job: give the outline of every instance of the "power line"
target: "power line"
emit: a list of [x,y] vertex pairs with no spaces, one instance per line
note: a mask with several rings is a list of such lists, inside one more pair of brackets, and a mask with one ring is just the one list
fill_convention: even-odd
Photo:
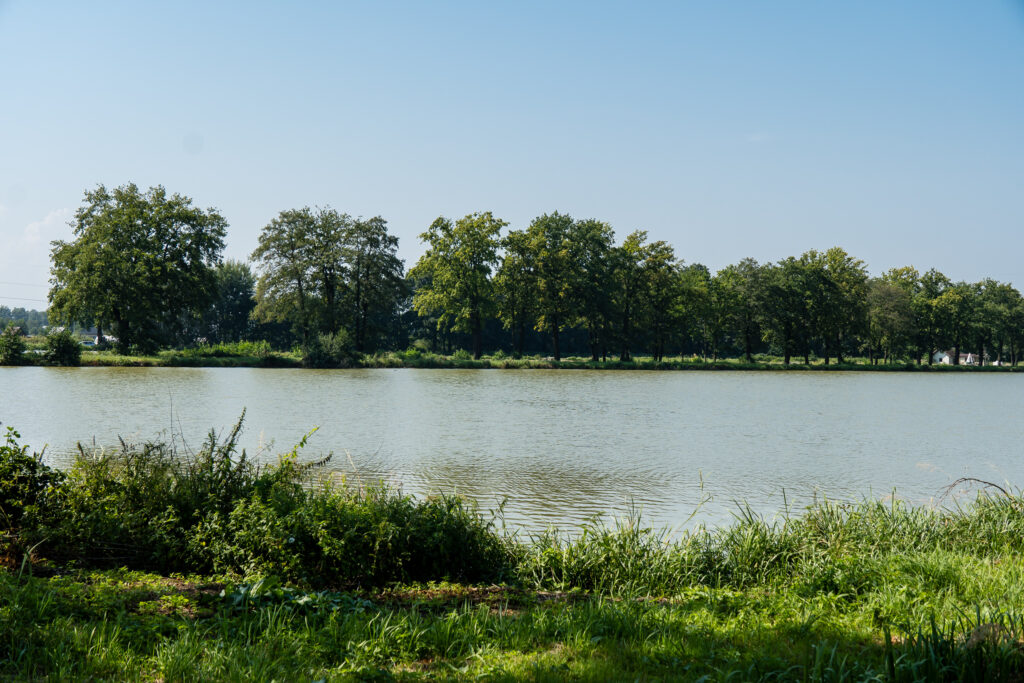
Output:
[[4,296],[0,295],[0,300],[11,300],[26,301],[39,302],[46,303],[46,300],[40,299],[31,298],[17,297]]
[[15,282],[4,281],[0,281],[0,285],[21,286],[33,287],[38,288],[46,288],[46,285],[42,285],[29,283]]

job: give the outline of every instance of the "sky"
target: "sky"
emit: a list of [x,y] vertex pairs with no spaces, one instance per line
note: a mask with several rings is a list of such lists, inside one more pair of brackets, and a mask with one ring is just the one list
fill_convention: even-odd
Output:
[[553,210],[609,222],[620,240],[637,228],[673,245],[679,258],[716,270],[749,256],[763,262],[838,245],[865,262],[873,275],[901,265],[938,269],[956,281],[992,278],[1024,285],[1024,0],[866,2],[386,2],[41,2],[0,0],[0,305],[45,308],[51,241],[72,239],[71,221],[88,188],[161,185],[220,212],[229,223],[225,257],[244,260],[256,246],[260,229],[284,209],[326,205],[355,216],[382,216],[400,240],[400,255],[410,267],[424,250],[417,236],[436,218],[489,210],[516,229]]

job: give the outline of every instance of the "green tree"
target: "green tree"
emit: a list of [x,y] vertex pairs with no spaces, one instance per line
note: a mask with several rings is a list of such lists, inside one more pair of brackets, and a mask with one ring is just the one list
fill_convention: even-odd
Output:
[[814,329],[813,311],[811,305],[811,293],[815,286],[816,274],[805,260],[792,257],[787,258],[766,269],[763,275],[765,293],[763,315],[762,338],[782,353],[786,365],[790,364],[793,354],[803,354],[805,364],[809,362],[810,342]]
[[428,244],[428,249],[413,269],[417,277],[429,276],[424,285],[414,293],[413,307],[422,314],[438,314],[438,325],[443,325],[454,331],[472,334],[473,357],[478,359],[482,354],[482,331],[485,320],[493,315],[495,308],[495,299],[491,273],[496,265],[500,231],[507,223],[495,217],[489,212],[471,214],[454,222],[444,217],[438,218],[420,238]]
[[920,287],[913,298],[913,305],[918,323],[920,344],[927,355],[929,365],[933,365],[935,353],[943,346],[948,346],[948,339],[946,335],[943,307],[937,305],[938,298],[948,289],[952,286],[951,281],[942,273],[934,269],[930,269],[920,277]]
[[959,282],[947,288],[934,300],[933,305],[940,333],[947,342],[952,344],[953,356],[953,365],[960,365],[960,352],[963,345],[971,340],[975,318],[976,293],[970,284],[963,282]]
[[746,362],[753,362],[752,352],[754,343],[761,335],[760,329],[764,294],[763,289],[762,267],[753,258],[745,258],[737,264],[728,266],[716,275],[723,290],[723,299],[729,303],[729,308],[726,312],[729,325],[741,343]]
[[75,213],[73,242],[55,241],[52,245],[51,287],[49,295],[51,320],[68,324],[93,322],[114,329],[120,351],[154,350],[177,334],[189,316],[199,315],[214,295],[215,281],[214,270],[223,249],[227,223],[215,209],[203,210],[193,207],[190,199],[177,194],[168,196],[163,186],[153,187],[143,194],[133,183],[110,191],[101,185],[85,194],[85,205]]
[[613,285],[613,250],[614,232],[609,224],[595,219],[573,221],[570,231],[571,284],[573,304],[576,316],[575,323],[586,329],[593,362],[607,356],[612,315],[612,302],[608,292]]
[[257,304],[254,311],[256,319],[269,322],[286,322],[291,323],[305,345],[316,327],[312,301],[314,293],[307,250],[315,219],[311,210],[307,208],[283,211],[262,229],[258,245],[251,257],[256,264],[259,276],[256,292]]
[[682,300],[682,281],[680,275],[681,264],[676,258],[672,246],[663,241],[657,241],[649,245],[644,263],[644,277],[647,319],[646,323],[651,339],[651,349],[654,359],[659,362],[663,360],[668,343],[683,325],[685,318]]
[[19,327],[12,323],[8,323],[0,335],[0,365],[22,365],[25,361],[24,354],[26,350],[26,343],[20,331]]
[[537,300],[537,314],[535,326],[538,331],[549,332],[552,338],[553,356],[556,361],[561,359],[560,334],[564,326],[571,323],[576,313],[575,284],[573,279],[577,276],[572,257],[573,246],[571,242],[574,220],[568,215],[555,212],[536,217],[526,230],[527,242],[533,269]]
[[393,324],[400,303],[406,294],[406,286],[403,261],[397,257],[398,238],[388,233],[386,220],[378,216],[370,219],[358,219],[350,223],[342,236],[341,255],[345,267],[344,292],[344,318],[351,329],[355,351],[362,353],[376,346],[378,338]]
[[638,319],[642,318],[642,308],[646,301],[645,281],[643,265],[647,255],[646,250],[647,231],[637,230],[628,235],[620,246],[616,248],[614,254],[613,277],[614,284],[613,297],[615,308],[616,337],[619,345],[619,361],[628,361],[632,360],[632,349],[635,338]]
[[255,303],[254,299],[256,279],[249,264],[231,259],[217,265],[215,272],[215,295],[211,303],[201,317],[198,336],[204,337],[211,342],[237,342],[250,338],[253,324],[251,318]]
[[510,232],[502,242],[504,253],[494,280],[498,316],[504,327],[512,332],[515,357],[521,357],[524,349],[526,330],[528,326],[533,326],[536,315],[536,280],[532,254],[529,243],[529,237],[524,230]]
[[883,279],[874,279],[869,282],[867,295],[868,343],[869,362],[877,365],[876,349],[881,351],[881,355],[886,363],[890,362],[901,353],[911,343],[915,331],[912,293],[906,288]]

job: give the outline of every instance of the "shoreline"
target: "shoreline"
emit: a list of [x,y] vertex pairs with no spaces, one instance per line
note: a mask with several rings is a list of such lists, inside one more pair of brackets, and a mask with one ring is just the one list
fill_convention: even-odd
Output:
[[[794,362],[787,366],[780,362],[768,361],[749,363],[732,359],[712,361],[690,360],[675,360],[656,362],[646,358],[632,361],[611,360],[594,362],[588,359],[572,358],[556,361],[550,358],[530,357],[516,359],[509,357],[487,357],[477,360],[450,356],[428,355],[410,358],[401,353],[391,352],[360,358],[350,365],[327,369],[407,369],[590,370],[703,372],[712,371],[799,372],[816,372],[1005,373],[1024,372],[1024,366],[981,366],[899,363],[873,365],[863,362],[823,364],[820,360],[807,365]],[[128,356],[84,352],[80,364],[84,367],[126,367],[303,368],[302,359],[295,353],[275,352],[262,356],[218,356],[165,351],[155,356]]]

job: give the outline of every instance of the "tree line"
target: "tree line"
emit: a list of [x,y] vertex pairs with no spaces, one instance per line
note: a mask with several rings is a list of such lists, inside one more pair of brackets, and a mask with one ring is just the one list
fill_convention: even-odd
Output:
[[618,243],[609,223],[555,212],[536,217],[526,228],[514,229],[487,211],[453,219],[439,216],[420,236],[426,252],[407,272],[383,217],[359,218],[328,208],[284,210],[263,228],[249,262],[222,260],[227,223],[215,209],[198,210],[189,199],[157,187],[144,192],[129,184],[111,191],[102,186],[87,192],[73,223],[75,240],[53,242],[49,316],[54,323],[93,324],[112,335],[124,353],[197,343],[265,339],[277,346],[357,354],[418,345],[444,352],[464,346],[477,358],[487,351],[589,356],[593,361],[698,354],[710,360],[737,355],[752,363],[757,353],[810,362],[812,357],[843,363],[849,356],[866,356],[871,363],[909,360],[932,363],[935,351],[949,349],[956,364],[965,349],[999,363],[1017,363],[1024,336],[1024,299],[1012,285],[987,279],[974,283],[954,281],[934,269],[922,273],[908,265],[872,278],[863,262],[837,247],[762,264],[749,257],[713,273],[701,263],[685,263],[666,241],[651,241],[644,230],[633,231]]

